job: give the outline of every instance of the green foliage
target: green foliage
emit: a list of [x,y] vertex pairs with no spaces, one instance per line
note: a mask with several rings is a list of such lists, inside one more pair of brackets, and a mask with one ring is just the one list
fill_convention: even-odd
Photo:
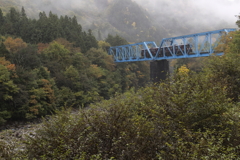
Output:
[[236,16],[238,19],[236,22],[236,26],[237,24],[240,29],[240,15],[236,15]]
[[29,103],[29,111],[26,115],[26,118],[30,119],[35,118],[35,116],[41,115],[45,115],[49,114],[55,110],[55,96],[54,91],[52,88],[52,84],[46,79],[40,79],[36,81],[37,83],[37,88],[31,88],[33,89],[29,90],[30,94]]
[[206,61],[206,59],[210,58],[208,57],[199,57],[201,58],[197,57],[199,58],[188,58],[176,59],[171,61],[171,65],[173,68],[173,70],[177,69],[184,65],[188,66],[186,67],[193,71],[197,72],[201,72],[204,67],[205,63],[204,65],[204,61]]
[[[77,107],[86,106],[91,103],[104,99],[108,99],[117,93],[122,93],[133,87],[138,88],[145,85],[148,80],[148,72],[146,63],[122,65],[116,66],[113,61],[112,57],[107,54],[107,49],[110,45],[109,43],[102,41],[98,44],[90,29],[87,33],[82,31],[82,27],[77,22],[76,17],[70,18],[66,16],[58,18],[58,16],[50,12],[48,16],[43,12],[39,13],[39,20],[29,19],[28,18],[23,7],[20,13],[16,9],[11,8],[10,12],[4,16],[3,34],[13,34],[14,37],[7,36],[1,37],[2,43],[0,46],[0,64],[4,64],[1,75],[7,81],[3,83],[1,93],[3,101],[0,111],[3,123],[8,119],[14,120],[31,119],[53,113],[55,109],[62,107]],[[117,44],[127,44],[126,40],[118,36],[113,37],[109,35],[109,42]],[[42,42],[34,46],[33,43]],[[10,27],[4,29],[8,24]]]
[[83,53],[93,47],[97,48],[97,42],[94,36],[92,34],[90,29],[88,33],[82,32],[82,27],[78,24],[75,16],[71,18],[67,16],[59,18],[56,14],[54,14],[50,11],[48,17],[45,12],[39,12],[39,20],[33,19],[29,19],[26,14],[24,8],[19,13],[15,8],[11,8],[9,12],[5,17],[0,10],[0,21],[2,22],[0,28],[1,34],[4,35],[6,34],[21,37],[25,42],[32,43],[49,43],[58,38],[64,38],[71,42],[74,42],[75,46],[81,48]]
[[33,46],[30,45],[25,48],[20,50],[20,51],[11,54],[11,57],[9,57],[13,63],[26,69],[33,69],[37,68],[41,66],[41,63],[39,55],[37,52],[37,48],[34,46]]
[[[235,159],[238,155],[236,144],[230,143],[234,133],[234,125],[229,122],[239,123],[239,119],[229,111],[235,106],[225,107],[227,101],[224,97],[224,92],[216,92],[214,86],[210,86],[191,88],[196,85],[194,83],[201,83],[201,80],[192,79],[189,74],[189,78],[183,79],[175,78],[176,85],[162,84],[155,86],[144,88],[136,93],[132,91],[123,95],[95,105],[87,109],[81,109],[78,113],[74,113],[62,111],[44,123],[44,127],[37,132],[34,138],[29,137],[28,141],[26,145],[27,149],[24,154],[29,158],[34,158],[38,159],[42,157],[54,159],[60,157],[64,159],[78,159],[83,157],[90,160],[93,156],[97,156],[101,159],[109,159],[114,157],[116,159]],[[182,98],[179,102],[174,99],[184,94],[179,92],[182,89],[194,95],[185,101]],[[197,94],[201,94],[205,87],[209,87],[205,93],[209,92],[206,99],[201,96],[194,96]],[[209,102],[214,99],[207,99],[216,97],[221,96],[214,102]],[[183,87],[189,83],[189,81],[193,82],[189,86]],[[178,87],[180,80],[183,84]],[[179,95],[174,98],[170,95]],[[183,102],[185,107],[183,109]]]
[[104,41],[99,41],[98,43],[98,47],[107,52],[110,46],[110,44]]
[[7,66],[5,66],[0,63],[0,99],[1,103],[0,108],[0,124],[4,123],[6,119],[12,118],[11,117],[11,110],[14,108],[8,108],[10,107],[9,104],[11,104],[13,101],[14,94],[18,92],[19,90],[19,89],[15,83],[11,80],[10,75],[11,77],[11,73],[8,69]]
[[9,57],[9,53],[7,49],[6,48],[6,47],[3,42],[2,42],[0,46],[0,57],[6,57],[6,59],[8,55]]
[[43,53],[46,58],[47,59],[51,61],[57,61],[55,62],[63,63],[63,61],[67,60],[69,52],[64,46],[60,44],[55,41],[53,42],[49,45],[49,47],[44,50],[44,53]]
[[85,52],[92,48],[98,48],[98,43],[94,36],[93,37],[92,32],[89,28],[87,35],[84,31],[84,35],[83,33],[85,41],[84,44],[85,42],[85,50],[81,50],[84,52]]
[[109,43],[111,46],[114,46],[125,45],[129,43],[124,39],[118,35],[115,36],[115,37],[111,35],[108,35],[108,36],[105,41]]
[[233,99],[233,100],[238,102],[239,98],[238,96],[240,92],[239,87],[240,69],[238,63],[239,65],[239,53],[240,37],[240,33],[238,30],[237,32],[233,34],[229,34],[225,39],[226,42],[223,47],[225,50],[225,55],[222,57],[211,57],[211,58],[207,64],[206,72],[208,72],[210,78],[212,83],[222,83],[223,86],[226,87],[227,93],[229,98]]
[[[238,53],[234,52],[238,46],[238,31],[232,39],[227,45],[224,57],[211,57],[208,62],[204,71],[195,73],[191,71],[185,66],[180,67],[169,80],[156,85],[143,88],[135,92],[133,89],[122,95],[116,96],[107,101],[103,101],[91,106],[86,109],[80,109],[78,113],[69,111],[63,111],[59,112],[49,120],[44,122],[43,127],[37,131],[35,137],[29,137],[26,143],[26,149],[21,154],[30,159],[92,159],[96,158],[101,159],[230,159],[239,159],[240,154],[239,147],[240,112],[238,99],[231,98],[232,95],[238,94],[238,87],[231,88],[232,85],[238,85],[239,78],[229,79],[233,76],[238,77]],[[101,72],[104,68],[94,60],[96,64],[91,64],[92,74],[101,78],[105,75]],[[129,79],[132,75],[127,72],[137,66],[126,64],[115,70],[126,74]],[[65,71],[69,70],[69,77],[71,72],[77,72],[72,65]],[[62,88],[62,90],[69,93],[69,95],[73,95],[68,88]],[[70,96],[67,103],[71,104],[75,100]],[[125,79],[122,88],[130,82]],[[93,50],[100,55],[101,50]]]
[[0,142],[0,157],[6,159],[12,159],[14,156],[15,158],[14,153],[13,151],[14,147],[11,143],[10,145],[7,141],[1,139]]

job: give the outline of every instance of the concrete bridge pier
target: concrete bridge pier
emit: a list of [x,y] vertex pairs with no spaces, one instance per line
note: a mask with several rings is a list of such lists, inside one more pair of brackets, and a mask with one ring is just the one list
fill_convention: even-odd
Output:
[[161,60],[159,61],[154,61],[150,62],[150,79],[153,83],[157,83],[161,81],[161,80],[165,80],[167,78],[169,71],[169,64],[168,60]]

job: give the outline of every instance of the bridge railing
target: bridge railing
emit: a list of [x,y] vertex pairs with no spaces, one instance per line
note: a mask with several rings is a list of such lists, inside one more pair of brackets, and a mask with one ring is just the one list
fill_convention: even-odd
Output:
[[155,42],[149,41],[151,42],[143,42],[139,43],[120,46],[110,47],[109,52],[110,55],[113,55],[115,62],[124,62],[145,61],[159,60],[168,59],[185,58],[196,57],[200,57],[209,56],[214,53],[217,55],[222,55],[223,51],[219,50],[215,50],[219,43],[222,37],[232,31],[237,31],[233,28],[227,28],[229,29],[224,29],[206,32],[182,36],[167,38],[163,39],[158,47]]

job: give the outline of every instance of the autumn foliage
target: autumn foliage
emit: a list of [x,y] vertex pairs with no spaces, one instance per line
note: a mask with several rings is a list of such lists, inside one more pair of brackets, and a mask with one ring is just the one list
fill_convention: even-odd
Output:
[[[29,20],[24,13],[24,8],[20,14],[13,7],[8,14],[17,21],[8,20],[12,27],[2,31],[0,50],[0,65],[1,69],[0,86],[1,103],[0,110],[0,125],[7,121],[14,120],[22,120],[31,119],[54,113],[56,109],[63,107],[67,108],[70,107],[79,108],[104,99],[108,99],[118,93],[122,93],[133,87],[138,88],[148,83],[148,70],[144,67],[147,63],[116,65],[113,61],[112,57],[107,54],[108,47],[113,44],[120,44],[128,42],[119,36],[111,36],[105,41],[98,42],[92,34],[91,29],[87,32],[82,31],[81,25],[77,24],[76,17],[70,18],[66,17],[63,19],[50,12],[48,17],[44,12],[39,14],[40,18],[36,21]],[[28,26],[27,23],[32,26],[39,25],[35,28],[31,28],[32,35],[22,34],[25,29],[16,27],[21,23]],[[52,27],[37,28],[56,21],[58,21],[60,28],[63,23],[61,34],[59,28],[54,31],[49,29]],[[65,24],[71,28],[72,33],[66,28],[64,28]],[[10,17],[2,16],[6,20]],[[8,25],[4,22],[3,26]],[[37,36],[35,32],[39,32]]]
[[20,38],[13,39],[12,37],[8,37],[5,41],[4,44],[9,51],[13,53],[15,53],[22,49],[27,47],[27,44]]

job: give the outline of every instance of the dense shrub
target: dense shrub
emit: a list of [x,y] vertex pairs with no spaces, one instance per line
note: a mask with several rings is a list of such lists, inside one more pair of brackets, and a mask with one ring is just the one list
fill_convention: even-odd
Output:
[[108,101],[101,102],[86,109],[80,109],[79,113],[74,113],[62,111],[50,119],[45,121],[42,129],[38,130],[34,138],[29,137],[26,147],[25,155],[30,159],[116,159],[234,159],[239,155],[237,147],[240,144],[236,141],[239,136],[237,127],[239,122],[239,114],[238,105],[231,104],[226,97],[224,88],[208,82],[208,78],[200,78],[204,75],[179,71],[171,81],[142,89],[137,92],[131,91],[121,96],[117,96]]

